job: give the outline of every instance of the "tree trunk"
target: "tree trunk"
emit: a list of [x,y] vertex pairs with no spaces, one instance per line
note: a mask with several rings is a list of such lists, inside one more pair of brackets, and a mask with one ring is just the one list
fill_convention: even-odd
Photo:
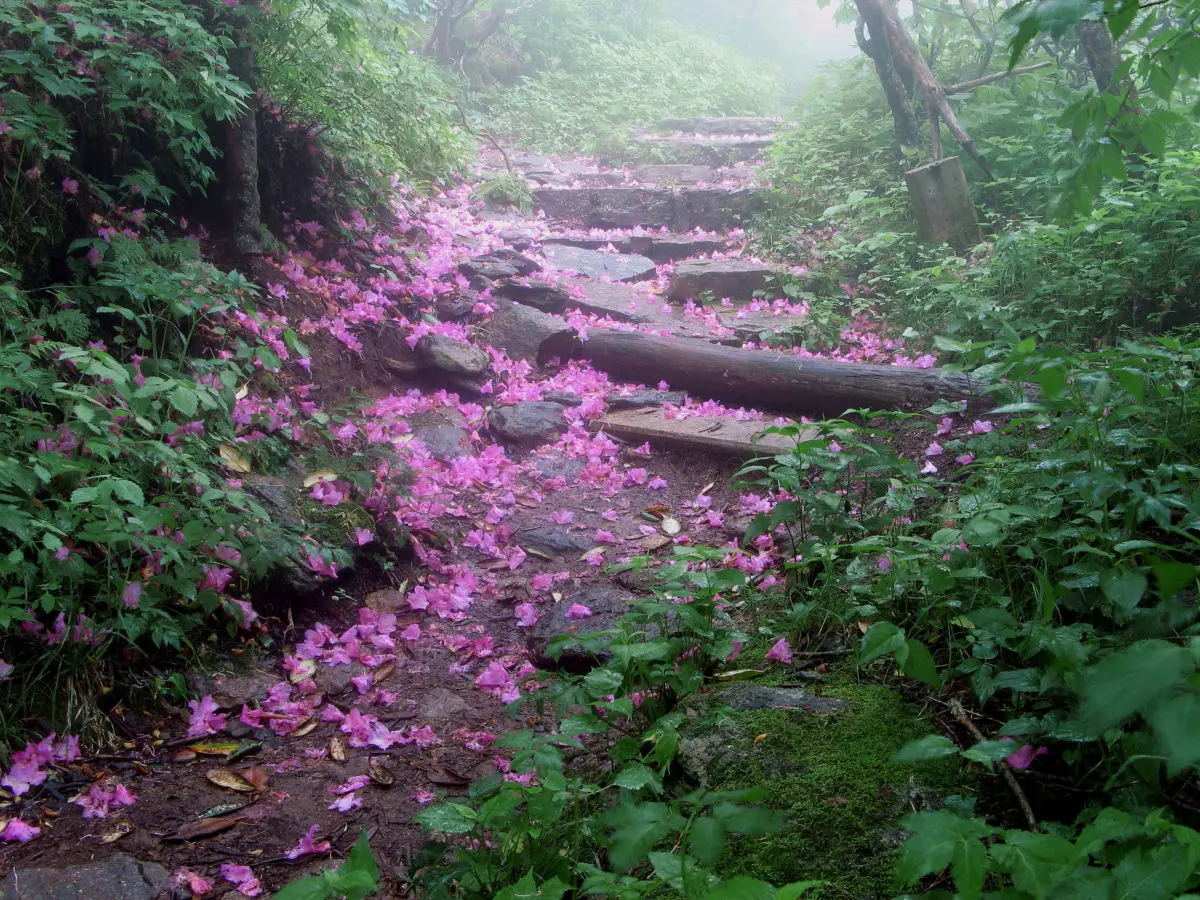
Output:
[[973,383],[968,376],[900,366],[847,363],[798,358],[790,354],[760,350],[753,351],[714,345],[702,340],[593,329],[577,352],[602,370],[621,379],[651,383],[666,380],[675,389],[689,390],[699,396],[776,411],[812,415],[840,415],[850,409],[867,408],[878,410],[924,408],[939,399],[958,400],[973,398]]
[[1091,73],[1098,89],[1102,92],[1115,92],[1116,86],[1112,84],[1112,76],[1120,62],[1119,56],[1107,26],[1103,21],[1080,21],[1077,27],[1078,36]]
[[242,116],[226,124],[224,139],[225,187],[223,201],[230,226],[233,250],[240,261],[259,256],[263,253],[261,237],[262,215],[259,185],[257,112],[259,107],[255,74],[255,51],[247,19],[239,15],[236,25],[238,45],[228,53],[230,72],[250,88],[252,93],[246,98],[247,110]]
[[[895,65],[881,25],[876,16],[869,19],[861,15],[856,24],[855,34],[860,47],[873,63],[893,116],[895,135],[895,148],[897,156],[901,156],[904,150],[919,148],[919,129],[917,117],[908,88]],[[870,39],[865,35],[863,26],[870,30]]]

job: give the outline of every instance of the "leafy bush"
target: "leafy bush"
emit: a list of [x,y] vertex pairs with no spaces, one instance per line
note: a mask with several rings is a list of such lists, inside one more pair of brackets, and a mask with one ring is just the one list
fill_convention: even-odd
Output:
[[599,152],[619,146],[629,125],[652,125],[665,116],[762,114],[771,112],[782,88],[777,70],[741,56],[711,40],[656,20],[631,24],[628,31],[609,22],[602,27],[570,4],[559,4],[551,9],[564,18],[555,26],[543,16],[523,25],[524,33],[544,42],[545,51],[531,50],[533,58],[546,57],[542,67],[503,93],[491,109],[495,129],[518,140],[525,147],[542,152]]

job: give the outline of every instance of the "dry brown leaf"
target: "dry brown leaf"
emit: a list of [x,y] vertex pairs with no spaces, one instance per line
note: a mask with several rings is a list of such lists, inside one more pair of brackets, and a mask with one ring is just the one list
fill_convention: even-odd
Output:
[[382,787],[391,787],[395,782],[396,778],[393,772],[384,765],[381,758],[376,756],[371,756],[368,761],[368,769],[367,774],[373,782]]
[[710,481],[700,490],[699,495],[704,495],[708,493],[715,485],[716,481]]
[[266,789],[269,778],[268,772],[263,768],[256,766],[252,766],[244,769],[237,770],[236,774],[242,778],[253,787],[254,791],[259,793]]
[[226,757],[241,745],[237,742],[203,742],[195,744],[189,745],[187,749],[201,755],[216,756]]
[[395,670],[395,662],[389,662],[375,670],[372,679],[372,683],[377,685],[387,679]]
[[318,727],[319,723],[315,717],[309,717],[300,724],[290,735],[294,737],[303,737],[310,733]]
[[445,767],[433,767],[427,771],[429,781],[436,785],[452,787],[466,787],[471,783],[469,779],[450,769]]
[[188,841],[208,837],[222,832],[232,827],[248,817],[245,815],[231,815],[222,817],[202,819],[184,824],[175,833],[163,837],[163,841]]
[[226,768],[215,768],[207,771],[205,776],[208,781],[218,786],[234,791],[248,793],[255,791],[255,786],[238,773]]
[[251,472],[252,468],[250,463],[247,459],[237,448],[232,445],[226,444],[221,444],[218,450],[219,456],[224,462],[227,468],[235,472],[246,474]]
[[347,757],[347,745],[346,740],[341,734],[332,736],[329,742],[329,753],[331,758],[335,761],[340,763],[345,761]]
[[181,750],[173,756],[173,760],[177,762],[189,762],[197,758],[197,752],[190,750]]
[[640,548],[645,552],[653,552],[675,543],[670,537],[663,535],[651,535],[643,538],[639,543]]
[[304,478],[302,483],[304,488],[311,488],[320,482],[336,481],[338,476],[333,470],[325,469],[321,469],[310,473]]
[[116,825],[114,830],[100,837],[100,843],[105,844],[113,843],[132,832],[133,826],[127,822],[121,822]]

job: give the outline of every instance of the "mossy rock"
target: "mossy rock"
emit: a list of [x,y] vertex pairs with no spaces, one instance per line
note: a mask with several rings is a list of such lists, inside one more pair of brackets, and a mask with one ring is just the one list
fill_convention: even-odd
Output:
[[[693,754],[686,767],[694,771],[697,754],[706,761],[703,779],[712,789],[764,788],[768,806],[784,815],[783,830],[761,839],[731,838],[721,868],[724,876],[748,875],[779,884],[813,878],[829,882],[818,896],[863,900],[890,897],[895,851],[905,836],[897,821],[910,811],[939,807],[944,796],[969,791],[956,758],[917,765],[892,763],[891,757],[906,743],[931,731],[914,708],[887,687],[850,684],[826,685],[821,697],[845,701],[841,710],[767,709],[733,710],[722,727],[686,733],[681,755]],[[720,690],[700,695],[700,710],[732,705]]]

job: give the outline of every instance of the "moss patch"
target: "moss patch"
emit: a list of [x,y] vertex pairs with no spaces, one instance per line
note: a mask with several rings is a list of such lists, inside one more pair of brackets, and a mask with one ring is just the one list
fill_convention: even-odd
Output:
[[858,898],[890,897],[891,873],[895,850],[903,836],[896,823],[901,816],[966,788],[956,759],[916,765],[891,763],[890,757],[907,742],[930,732],[913,708],[886,687],[847,684],[829,686],[822,694],[846,700],[845,710],[825,717],[787,710],[755,710],[733,713],[729,741],[744,744],[723,757],[726,762],[708,773],[713,788],[765,788],[769,806],[785,815],[785,829],[765,838],[732,840],[724,863],[725,875],[746,874],[779,884],[806,879],[828,880],[822,896]]

